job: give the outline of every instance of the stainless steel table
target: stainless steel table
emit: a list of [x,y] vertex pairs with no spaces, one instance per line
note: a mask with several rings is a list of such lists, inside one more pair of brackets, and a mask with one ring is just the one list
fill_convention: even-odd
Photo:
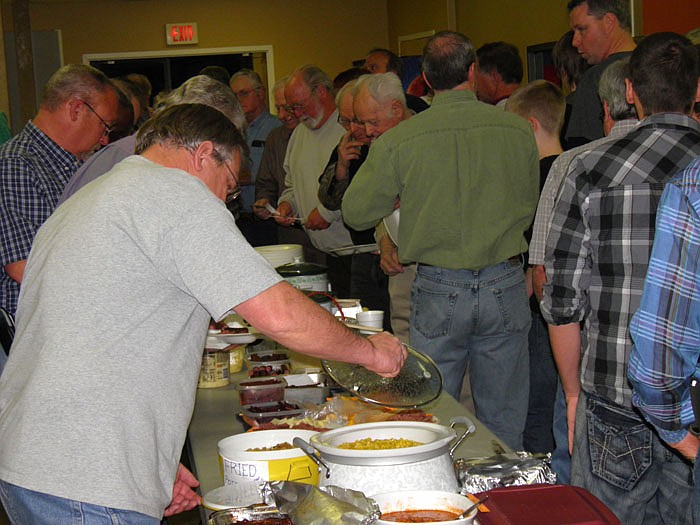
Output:
[[[243,423],[237,416],[240,409],[238,393],[235,386],[238,381],[248,376],[244,371],[232,377],[230,386],[211,389],[198,389],[194,410],[188,433],[187,453],[194,473],[201,483],[201,495],[223,484],[223,478],[219,465],[217,443],[224,438],[244,431]],[[450,418],[456,416],[468,416],[476,425],[476,432],[465,439],[455,451],[454,457],[482,457],[494,455],[494,448],[500,446],[509,451],[508,447],[502,442],[451,396],[443,392],[437,400],[422,407],[425,411],[435,415],[441,424],[449,424]],[[204,509],[201,509],[202,523],[206,523],[204,519]]]

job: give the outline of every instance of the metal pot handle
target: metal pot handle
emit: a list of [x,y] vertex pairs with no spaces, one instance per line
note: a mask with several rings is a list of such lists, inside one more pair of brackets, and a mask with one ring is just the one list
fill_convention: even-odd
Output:
[[303,439],[299,437],[295,437],[293,440],[293,444],[299,448],[311,459],[316,463],[319,468],[323,467],[326,472],[325,476],[328,480],[331,474],[329,466],[316,454],[316,449],[311,445]]
[[454,452],[463,441],[468,435],[475,432],[476,428],[474,424],[471,419],[465,416],[455,416],[450,419],[450,428],[454,428],[456,424],[461,424],[466,426],[465,431],[457,439],[450,448],[450,456],[452,456]]

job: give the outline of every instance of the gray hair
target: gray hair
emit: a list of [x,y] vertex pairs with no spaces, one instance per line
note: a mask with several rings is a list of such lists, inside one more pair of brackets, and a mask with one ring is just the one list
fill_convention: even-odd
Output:
[[230,77],[229,84],[233,83],[233,81],[239,78],[245,78],[249,79],[252,85],[253,89],[263,88],[262,80],[259,74],[251,69],[243,68],[235,73]]
[[166,96],[159,110],[165,109],[177,104],[191,103],[204,104],[218,110],[226,116],[242,132],[247,126],[245,116],[236,97],[229,87],[206,75],[197,75],[189,79]]
[[273,86],[273,94],[274,94],[281,89],[283,90],[289,80],[289,76],[287,76],[278,80],[277,80]]
[[634,105],[628,103],[626,97],[626,86],[625,79],[630,77],[629,64],[629,57],[625,57],[612,63],[606,67],[600,79],[598,89],[598,95],[602,102],[607,102],[609,109],[610,116],[614,122],[637,117]]
[[369,74],[360,76],[356,79],[351,80],[347,82],[340,88],[336,94],[335,99],[335,103],[337,108],[339,106],[342,99],[346,93],[351,92],[354,98],[355,93],[356,95],[356,90],[354,89],[358,84],[362,78],[371,76]]
[[223,113],[208,105],[184,103],[171,106],[164,109],[145,122],[137,133],[135,153],[140,154],[149,148],[156,145],[179,148],[183,148],[191,152],[195,151],[199,145],[206,141],[212,142],[215,149],[214,158],[220,162],[230,160],[234,151],[238,150],[242,155],[247,151],[247,146],[242,134]]
[[333,94],[333,86],[331,81],[327,74],[317,66],[310,64],[299,67],[295,70],[294,74],[298,73],[303,81],[309,88],[312,91],[319,87],[324,87],[329,93]]
[[94,104],[96,95],[112,92],[117,98],[119,94],[117,89],[103,72],[91,66],[82,64],[70,64],[60,68],[50,78],[42,90],[41,106],[49,111],[55,111],[63,104],[72,98],[76,98]]
[[476,58],[475,50],[470,40],[463,34],[451,31],[441,31],[430,38],[423,51],[422,68],[427,81],[435,91],[448,90],[463,83],[468,80],[470,69]]
[[378,103],[383,106],[396,100],[400,102],[405,110],[407,109],[406,104],[406,98],[401,81],[395,73],[391,72],[387,73],[364,75],[358,79],[352,94],[356,94],[362,89],[366,89],[369,95]]

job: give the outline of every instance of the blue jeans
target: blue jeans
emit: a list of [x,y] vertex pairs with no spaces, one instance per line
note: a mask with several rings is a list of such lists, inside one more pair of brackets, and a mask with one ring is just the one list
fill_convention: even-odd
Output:
[[554,408],[553,421],[554,450],[551,457],[551,465],[552,469],[556,475],[558,484],[571,484],[571,457],[568,447],[568,426],[566,416],[566,401],[562,386],[560,381],[558,381]]
[[471,390],[477,418],[498,437],[514,450],[522,450],[522,438],[527,414],[529,389],[528,336],[531,320],[523,273],[519,264],[507,261],[479,270],[452,270],[419,264],[413,286],[410,325],[410,343],[418,350],[432,356],[442,373],[445,390],[458,400],[465,369],[469,362]]
[[553,424],[553,417],[558,378],[557,371],[549,341],[547,324],[540,312],[538,304],[533,308],[531,304],[531,314],[532,322],[529,334],[529,377],[530,381],[529,400],[527,417],[523,439],[523,450],[534,453],[545,453],[554,451]]
[[84,503],[29,490],[0,480],[0,498],[11,523],[18,525],[45,525],[49,523],[59,525],[159,525],[161,520],[136,512],[109,508]]
[[622,407],[602,398],[582,392],[577,407],[574,450],[572,460],[572,484],[583,487],[597,497],[615,513],[623,525],[654,524],[691,524],[693,517],[692,508],[693,482],[691,465],[661,441],[655,432],[641,418],[637,412]]

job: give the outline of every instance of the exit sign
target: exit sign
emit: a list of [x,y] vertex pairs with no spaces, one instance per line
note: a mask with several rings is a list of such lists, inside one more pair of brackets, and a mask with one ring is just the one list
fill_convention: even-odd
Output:
[[175,45],[194,44],[198,43],[197,23],[176,23],[174,24],[167,24],[165,29],[167,45]]

